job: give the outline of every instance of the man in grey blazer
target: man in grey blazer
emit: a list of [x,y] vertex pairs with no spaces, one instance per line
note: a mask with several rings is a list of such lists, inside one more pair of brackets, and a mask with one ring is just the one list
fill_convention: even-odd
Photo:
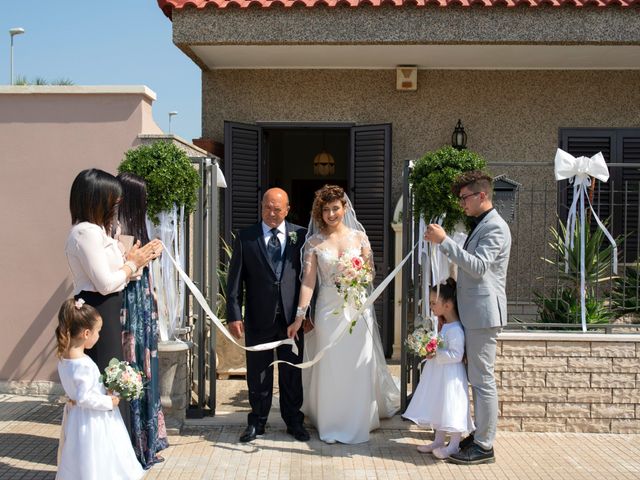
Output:
[[432,224],[427,227],[425,239],[440,245],[441,251],[458,267],[457,282],[457,303],[461,321],[464,327],[468,378],[472,388],[476,431],[460,443],[461,451],[450,456],[449,462],[467,465],[495,462],[493,447],[496,432],[498,413],[498,401],[494,370],[498,334],[507,322],[506,280],[511,244],[511,237],[508,225],[492,206],[493,178],[481,171],[471,171],[459,176],[452,187],[466,215],[472,219],[473,227],[463,248],[456,244],[439,225]]

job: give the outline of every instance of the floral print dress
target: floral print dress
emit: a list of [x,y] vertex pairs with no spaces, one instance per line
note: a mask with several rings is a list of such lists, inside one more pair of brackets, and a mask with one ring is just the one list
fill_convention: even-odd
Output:
[[159,385],[159,366],[157,349],[158,337],[158,323],[157,305],[153,295],[149,268],[145,267],[139,279],[130,281],[124,291],[123,302],[121,312],[122,338],[124,359],[144,373],[145,377],[145,394],[141,399],[131,401],[131,435],[135,453],[142,466],[147,469],[159,460],[156,453],[168,447],[168,442],[163,413],[161,409]]

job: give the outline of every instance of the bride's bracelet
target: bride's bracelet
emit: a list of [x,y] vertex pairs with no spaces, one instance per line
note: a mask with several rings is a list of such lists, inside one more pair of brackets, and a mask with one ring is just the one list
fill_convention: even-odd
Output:
[[296,312],[296,318],[304,318],[308,309],[308,305],[303,307],[298,306]]

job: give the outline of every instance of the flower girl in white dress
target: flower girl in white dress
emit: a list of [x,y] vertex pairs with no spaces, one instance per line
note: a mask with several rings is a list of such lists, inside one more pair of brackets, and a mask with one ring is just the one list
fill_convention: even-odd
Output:
[[[417,446],[418,451],[422,453],[432,453],[436,458],[443,459],[458,451],[462,434],[473,431],[474,427],[470,412],[467,376],[463,362],[465,340],[463,328],[459,320],[456,302],[456,282],[450,277],[445,284],[430,289],[430,306],[433,313],[437,315],[442,326],[440,333],[445,345],[437,349],[435,353],[428,355],[419,383],[403,416],[421,426],[429,427],[435,429],[435,440],[430,444]],[[445,447],[445,440],[447,433],[451,439]]]
[[64,390],[70,400],[65,406],[58,459],[57,480],[135,480],[143,477],[144,471],[137,460],[128,434],[117,406],[120,398],[108,394],[99,379],[100,373],[97,366],[84,352],[97,342],[102,324],[102,319],[97,311],[82,300],[68,299],[61,307],[58,316],[59,325],[56,329],[57,351],[59,358],[58,371]]

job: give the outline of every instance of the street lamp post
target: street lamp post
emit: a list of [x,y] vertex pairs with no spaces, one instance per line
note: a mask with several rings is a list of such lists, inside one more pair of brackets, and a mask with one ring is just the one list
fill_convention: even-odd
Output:
[[171,123],[172,117],[178,114],[178,112],[176,111],[171,111],[168,113],[169,117],[169,128],[168,133],[171,134]]
[[10,85],[14,85],[13,62],[13,52],[14,40],[14,36],[26,33],[25,32],[24,28],[16,27],[18,28],[11,28],[9,31],[11,39],[10,54]]

